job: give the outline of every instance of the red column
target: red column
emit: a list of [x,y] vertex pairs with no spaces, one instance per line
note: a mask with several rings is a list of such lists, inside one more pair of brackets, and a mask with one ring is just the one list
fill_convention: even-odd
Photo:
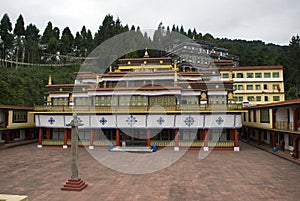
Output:
[[276,145],[276,138],[275,133],[272,132],[272,147],[275,147]]
[[208,147],[208,142],[209,136],[208,129],[204,129],[204,147]]
[[294,158],[297,159],[299,158],[299,137],[294,136],[293,139],[293,144],[294,152],[293,150],[294,154]]
[[258,145],[261,145],[261,130],[258,130]]
[[47,128],[46,131],[46,139],[49,140],[50,140],[50,130],[51,132],[50,128]]
[[27,130],[28,140],[31,140],[32,138],[32,130],[30,129]]
[[175,129],[175,136],[174,137],[175,147],[179,147],[179,130],[177,129]]
[[94,131],[92,128],[90,131],[90,147],[91,149],[94,145]]
[[230,132],[229,135],[230,140],[234,140],[235,138],[235,129],[230,129],[229,132]]
[[120,130],[118,127],[116,130],[116,146],[120,146]]
[[38,147],[42,147],[43,131],[43,128],[40,127],[39,130],[39,136],[38,143]]
[[298,117],[298,112],[297,107],[293,107],[291,108],[293,112],[293,130],[296,131],[297,131],[297,127]]
[[234,147],[238,147],[239,146],[238,139],[238,130],[236,129],[233,130],[234,136]]
[[272,128],[276,128],[276,113],[277,109],[272,109]]
[[6,144],[9,143],[9,132],[5,132],[5,139],[4,143]]
[[147,144],[146,142],[148,148],[149,147],[151,146],[151,133],[150,129],[147,129],[147,139],[146,137]]
[[68,130],[66,127],[64,130],[64,146],[62,147],[67,148],[67,144],[68,134]]

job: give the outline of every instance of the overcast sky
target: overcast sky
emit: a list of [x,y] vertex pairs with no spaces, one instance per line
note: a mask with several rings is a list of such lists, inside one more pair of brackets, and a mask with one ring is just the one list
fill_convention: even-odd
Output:
[[5,12],[9,14],[13,27],[20,13],[23,15],[26,25],[33,22],[40,30],[41,35],[46,27],[48,21],[50,21],[62,31],[66,26],[69,26],[74,36],[76,31],[80,31],[83,25],[95,33],[107,14],[112,14],[115,18],[119,17],[123,25],[125,24],[139,26],[143,29],[156,29],[160,21],[163,22],[164,26],[183,25],[186,31],[190,28],[196,28],[197,32],[212,34],[214,37],[235,39],[258,40],[283,45],[288,45],[289,41],[293,35],[300,34],[300,0],[216,0],[212,1],[192,0],[187,0],[181,1],[177,0],[47,0],[0,0],[0,9],[1,19]]

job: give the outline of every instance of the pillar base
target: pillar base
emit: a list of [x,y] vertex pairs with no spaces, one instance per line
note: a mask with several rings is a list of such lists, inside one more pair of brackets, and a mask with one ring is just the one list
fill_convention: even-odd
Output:
[[44,146],[41,145],[37,145],[37,148],[42,148]]
[[240,147],[234,147],[234,151],[240,152],[238,151],[240,151]]
[[209,151],[209,147],[203,147],[204,152],[205,151]]
[[90,145],[89,148],[91,150],[95,149],[94,148],[94,146]]
[[74,179],[70,178],[66,183],[61,189],[61,190],[76,191],[80,191],[87,187],[89,185],[80,179],[82,178],[76,179]]
[[177,146],[175,146],[174,149],[174,151],[179,151],[179,147]]
[[63,145],[63,149],[67,149],[68,147],[68,145]]

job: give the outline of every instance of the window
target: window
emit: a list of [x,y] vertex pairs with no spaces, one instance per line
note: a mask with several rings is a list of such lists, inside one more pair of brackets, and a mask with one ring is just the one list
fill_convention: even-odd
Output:
[[254,96],[248,96],[247,99],[249,101],[254,101]]
[[23,123],[27,122],[27,112],[25,111],[13,111],[13,123]]
[[261,90],[261,85],[255,85],[255,89],[257,90]]
[[247,78],[253,78],[253,73],[247,73]]
[[225,78],[229,78],[229,73],[223,73],[222,77]]
[[269,101],[269,97],[268,96],[264,96],[264,99],[266,102]]
[[257,110],[253,110],[253,121],[256,122],[257,122],[256,111]]
[[255,77],[258,78],[262,78],[262,73],[255,73]]
[[271,73],[264,73],[264,78],[270,78],[271,77]]
[[279,84],[273,84],[273,90],[277,90],[279,88]]
[[243,90],[243,85],[238,85],[238,90]]
[[241,103],[243,100],[243,96],[239,96],[238,99]]
[[278,96],[273,96],[273,101],[280,101],[280,97]]
[[248,121],[251,122],[251,111],[249,109],[248,116]]
[[253,90],[253,85],[247,85],[247,90]]
[[267,133],[268,132],[264,131],[264,140],[267,140]]
[[235,78],[235,73],[232,73],[232,78]]
[[243,78],[243,73],[237,73],[237,78]]
[[294,142],[293,144],[293,136],[291,135],[289,135],[289,146],[293,146]]
[[279,78],[279,72],[273,72],[272,76],[274,77],[272,78]]
[[261,109],[260,114],[260,122],[263,123],[270,123],[269,109]]
[[234,101],[237,102],[238,101],[238,97],[234,96]]
[[260,102],[261,100],[261,96],[256,96],[256,101]]
[[264,84],[264,90],[267,90],[268,89],[268,85],[266,84]]
[[237,85],[233,85],[233,90],[236,90],[237,89]]

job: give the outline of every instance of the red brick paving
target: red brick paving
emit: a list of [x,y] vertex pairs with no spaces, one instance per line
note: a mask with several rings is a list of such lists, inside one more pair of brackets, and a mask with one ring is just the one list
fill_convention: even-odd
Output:
[[[0,193],[29,195],[29,201],[48,201],[85,200],[89,201],[100,200],[126,200],[130,201],[137,200],[241,200],[297,200],[300,196],[299,186],[300,166],[259,149],[241,142],[241,152],[223,151],[215,151],[202,161],[198,159],[199,151],[189,151],[179,160],[169,167],[154,173],[139,175],[124,174],[107,168],[94,159],[84,148],[79,148],[79,175],[89,186],[80,192],[64,191],[59,190],[70,176],[70,149],[64,150],[58,147],[44,147],[40,149],[36,148],[36,144],[25,145],[0,151]],[[106,151],[102,149],[98,151]]]

